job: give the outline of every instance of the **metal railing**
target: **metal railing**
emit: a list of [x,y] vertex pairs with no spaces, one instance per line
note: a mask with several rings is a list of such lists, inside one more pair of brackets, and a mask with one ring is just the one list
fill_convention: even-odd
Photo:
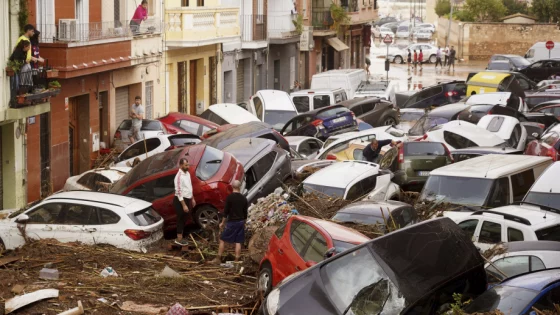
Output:
[[277,14],[277,13],[273,15],[271,14],[268,15],[268,36],[271,38],[284,38],[293,36],[297,36],[296,28],[293,21],[297,19],[297,14],[287,13],[289,14]]
[[242,15],[240,18],[242,37],[241,37],[243,42],[258,41],[262,41],[267,39],[267,15]]
[[312,15],[312,25],[315,31],[316,30],[329,30],[333,24],[334,22],[329,9],[327,8],[313,8]]
[[9,73],[10,89],[10,108],[18,108],[33,105],[44,102],[52,96],[59,94],[60,90],[60,86],[54,86],[49,82],[53,81],[50,77],[54,70],[43,68],[32,68],[28,63],[20,69]]

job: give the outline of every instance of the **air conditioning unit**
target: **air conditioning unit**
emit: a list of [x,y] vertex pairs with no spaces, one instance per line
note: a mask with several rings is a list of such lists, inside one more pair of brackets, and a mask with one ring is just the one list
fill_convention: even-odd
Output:
[[76,19],[60,19],[59,22],[58,35],[58,39],[61,41],[77,41],[78,39],[78,20]]

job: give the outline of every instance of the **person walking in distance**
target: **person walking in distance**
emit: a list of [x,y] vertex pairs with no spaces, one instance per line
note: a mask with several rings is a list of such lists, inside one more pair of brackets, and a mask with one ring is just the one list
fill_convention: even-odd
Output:
[[418,59],[418,55],[415,49],[414,48],[413,61],[414,68],[416,71]]
[[129,136],[129,140],[133,143],[140,140],[140,131],[142,126],[142,122],[144,115],[144,111],[143,107],[141,103],[141,97],[136,95],[135,99],[135,103],[131,107],[130,117],[132,118],[131,132]]
[[453,71],[455,70],[454,65],[456,56],[456,52],[453,45],[452,47],[451,45],[451,49],[449,53],[449,61],[448,59],[449,65],[449,71],[451,70],[451,66],[453,66]]
[[421,48],[419,51],[418,61],[420,66],[420,71],[422,71],[423,54],[423,53]]
[[439,46],[438,45],[438,49],[436,53],[436,60],[435,67],[437,70],[438,63],[440,66],[440,68],[443,68],[441,57],[442,53],[441,51],[441,47]]
[[444,64],[442,65],[447,66],[448,66],[449,52],[449,46],[446,46],[444,50]]
[[241,181],[235,180],[232,184],[233,192],[226,198],[224,210],[224,216],[220,225],[220,229],[225,229],[221,235],[219,245],[218,253],[216,257],[212,262],[215,264],[221,263],[221,258],[225,247],[225,243],[231,244],[235,244],[235,262],[239,262],[241,257],[241,247],[245,240],[245,224],[248,214],[248,208],[249,204],[245,196],[240,192],[241,186]]
[[141,4],[138,6],[130,22],[130,27],[133,34],[137,34],[139,33],[140,25],[143,21],[147,20],[148,16],[147,8],[148,4],[148,0],[142,0]]
[[196,204],[194,199],[191,179],[189,171],[189,161],[185,158],[181,158],[179,162],[179,169],[174,179],[175,196],[173,200],[173,204],[177,217],[177,224],[176,229],[177,233],[177,237],[174,242],[178,245],[187,247],[188,243],[183,237],[183,230],[188,214],[193,209]]
[[408,71],[410,71],[411,64],[412,60],[411,53],[410,49],[408,49],[407,60],[408,67]]

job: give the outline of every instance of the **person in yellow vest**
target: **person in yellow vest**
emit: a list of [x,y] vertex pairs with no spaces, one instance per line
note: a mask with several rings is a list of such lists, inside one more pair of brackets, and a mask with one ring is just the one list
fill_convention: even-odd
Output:
[[[26,25],[25,25],[23,30],[24,34],[19,37],[16,43],[16,47],[22,40],[30,41],[33,36],[35,32],[35,28],[32,24],[28,24]],[[28,49],[27,54],[26,63],[35,62],[39,61],[38,60],[38,59],[32,56],[32,49]]]

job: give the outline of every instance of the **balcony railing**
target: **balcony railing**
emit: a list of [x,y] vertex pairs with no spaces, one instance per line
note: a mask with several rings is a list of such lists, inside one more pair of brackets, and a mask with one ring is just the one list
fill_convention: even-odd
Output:
[[312,15],[312,25],[315,31],[316,30],[330,30],[331,26],[333,25],[334,21],[328,8],[313,8]]
[[263,41],[267,39],[267,15],[241,15],[241,26],[242,38],[241,36],[243,42],[258,41]]
[[9,68],[5,68],[10,80],[10,108],[19,108],[49,102],[50,97],[58,95],[60,92],[60,85],[55,84],[53,80],[58,74],[57,70],[35,69],[25,67],[15,72]]
[[196,8],[183,7],[179,8],[166,9],[166,37],[167,41],[176,42],[178,41],[191,42],[211,40],[219,40],[221,38],[226,38],[235,37],[240,35],[239,8],[234,8],[218,7],[214,8],[204,7]]
[[270,14],[268,17],[268,34],[269,38],[287,38],[297,36],[296,28],[293,21],[297,19],[297,15],[288,13],[289,14]]

